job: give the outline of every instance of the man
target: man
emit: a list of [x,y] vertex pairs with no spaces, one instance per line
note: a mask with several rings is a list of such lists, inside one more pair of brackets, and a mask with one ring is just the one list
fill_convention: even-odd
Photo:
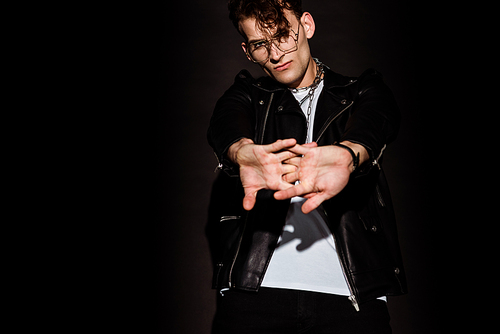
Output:
[[235,82],[217,102],[208,133],[208,139],[219,161],[220,173],[214,185],[207,229],[215,267],[213,285],[219,292],[213,333],[391,333],[385,296],[406,293],[406,282],[399,248],[392,204],[381,165],[381,159],[387,144],[395,138],[399,127],[399,112],[392,94],[375,70],[367,70],[358,78],[345,77],[335,73],[311,55],[308,43],[316,29],[312,14],[302,11],[301,1],[269,0],[230,0],[229,4],[230,18],[244,39],[241,46],[249,60],[261,66],[267,76],[256,80],[245,69],[237,75]]

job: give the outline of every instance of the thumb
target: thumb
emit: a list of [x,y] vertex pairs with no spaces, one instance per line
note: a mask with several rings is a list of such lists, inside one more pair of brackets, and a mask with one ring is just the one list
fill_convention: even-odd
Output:
[[312,142],[308,143],[301,145],[304,147],[313,148],[318,146],[319,145],[315,142]]
[[247,192],[245,189],[245,196],[243,200],[243,208],[248,211],[252,210],[256,202],[256,192]]
[[301,209],[304,214],[307,214],[318,208],[321,204],[324,201],[329,198],[323,193],[318,193],[314,195],[309,197],[303,204]]

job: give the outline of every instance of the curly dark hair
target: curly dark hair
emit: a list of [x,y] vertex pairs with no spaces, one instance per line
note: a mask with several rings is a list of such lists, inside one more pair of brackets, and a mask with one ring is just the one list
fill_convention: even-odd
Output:
[[249,18],[255,18],[261,30],[265,32],[267,29],[276,30],[276,36],[284,36],[289,34],[290,24],[283,13],[285,9],[292,11],[299,20],[303,14],[302,7],[302,1],[300,0],[292,1],[294,0],[229,0],[228,4],[229,12],[229,17],[233,24],[241,35],[246,38],[246,37],[239,27],[239,22],[244,19]]

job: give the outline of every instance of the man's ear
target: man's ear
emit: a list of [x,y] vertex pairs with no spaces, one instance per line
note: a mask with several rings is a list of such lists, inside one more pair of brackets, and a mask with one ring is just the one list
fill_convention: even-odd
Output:
[[246,44],[247,43],[243,42],[242,41],[241,46],[243,50],[243,51],[249,60],[251,60],[247,53],[247,49]]
[[315,24],[314,20],[312,16],[309,12],[304,12],[300,20],[305,30],[307,39],[309,39],[313,37],[315,30]]

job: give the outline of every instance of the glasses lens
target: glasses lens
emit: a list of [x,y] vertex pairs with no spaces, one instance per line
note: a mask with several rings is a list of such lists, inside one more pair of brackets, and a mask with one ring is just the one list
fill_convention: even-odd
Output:
[[[264,61],[268,59],[271,46],[270,42],[266,41],[261,41],[250,44],[249,49],[249,53],[254,62],[260,62]],[[288,53],[297,50],[297,42],[295,38],[295,34],[291,31],[288,35],[272,39],[272,43],[282,52]]]
[[291,30],[290,33],[287,35],[280,38],[277,38],[273,40],[274,44],[282,51],[288,51],[293,49],[297,46],[296,42],[294,38],[295,36]]
[[250,45],[249,52],[251,57],[254,61],[258,62],[266,60],[269,56],[269,51],[268,42],[264,41],[260,42],[257,42]]

